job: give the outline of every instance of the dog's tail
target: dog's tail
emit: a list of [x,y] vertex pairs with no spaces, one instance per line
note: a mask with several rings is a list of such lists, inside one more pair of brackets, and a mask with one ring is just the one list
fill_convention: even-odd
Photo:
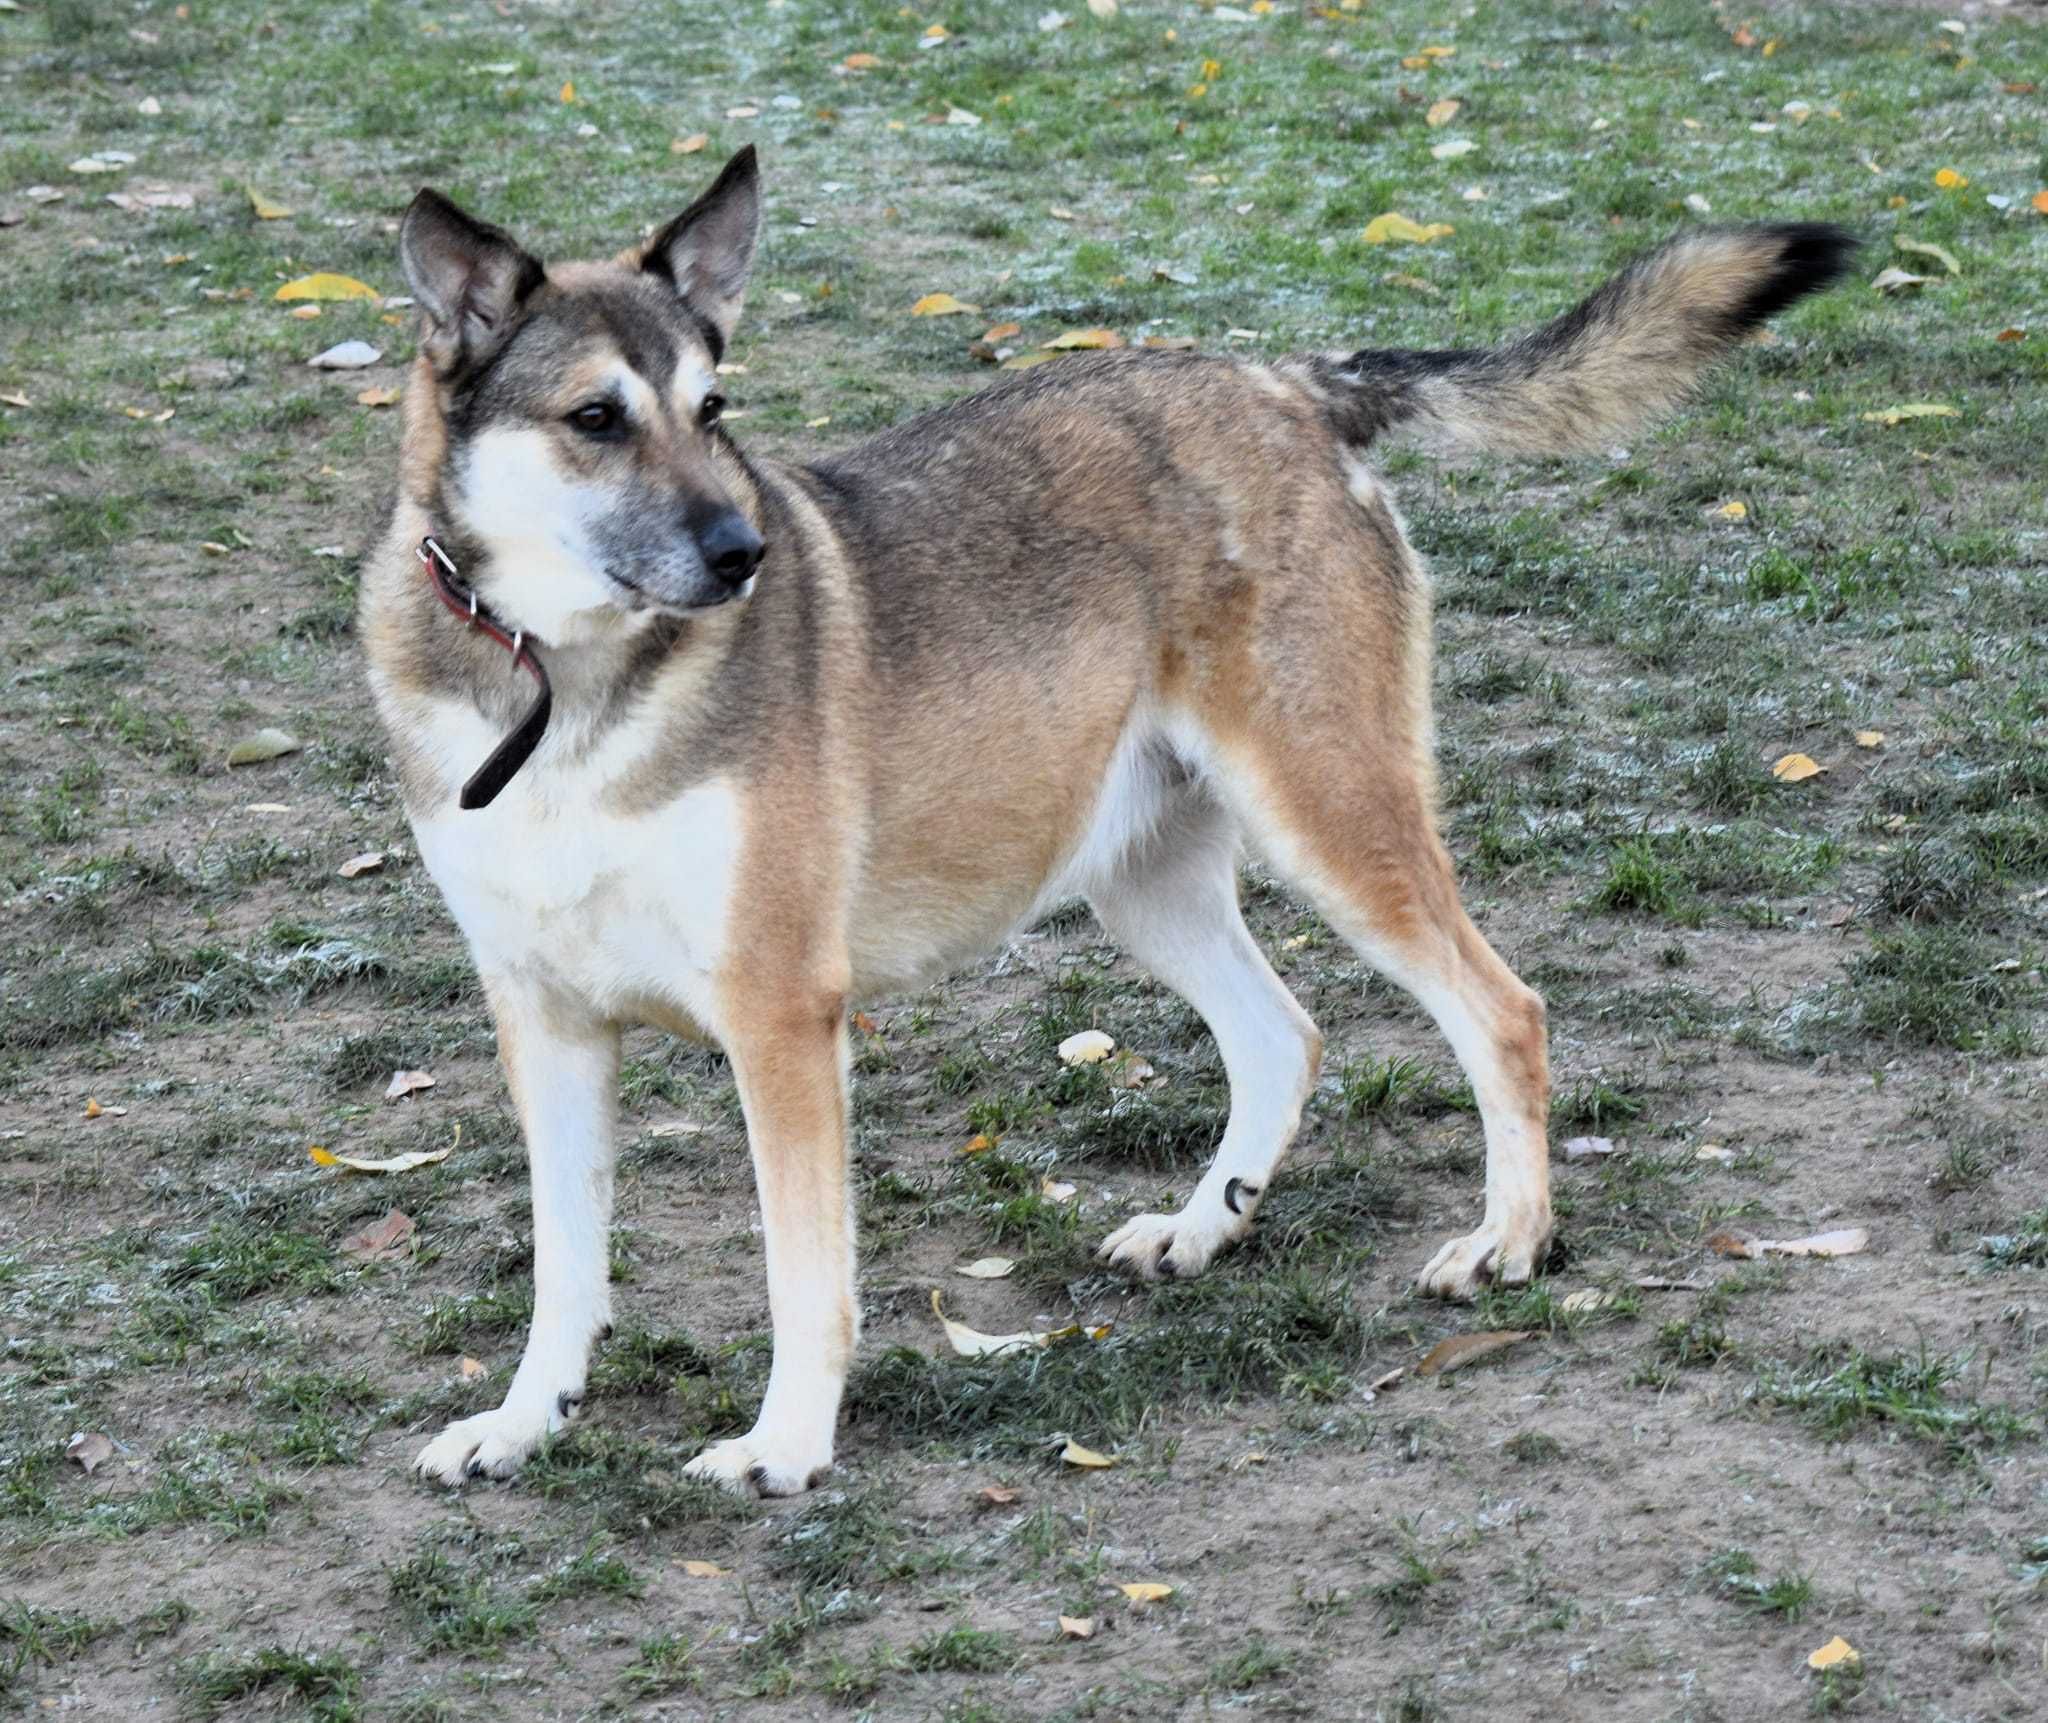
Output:
[[1679,405],[1707,367],[1778,310],[1835,282],[1850,264],[1856,241],[1831,225],[1800,223],[1693,229],[1635,260],[1578,306],[1548,324],[1498,348],[1442,351],[1367,350],[1307,361],[1348,442],[1360,447],[1384,435],[1406,432],[1441,450],[1540,456],[1592,451]]

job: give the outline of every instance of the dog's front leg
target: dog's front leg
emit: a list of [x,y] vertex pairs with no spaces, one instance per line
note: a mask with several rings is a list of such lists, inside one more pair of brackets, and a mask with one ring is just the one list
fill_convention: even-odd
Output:
[[489,988],[505,1070],[528,1145],[534,1237],[534,1307],[528,1343],[502,1406],[453,1424],[418,1454],[415,1470],[449,1484],[475,1476],[509,1477],[548,1435],[562,1428],[582,1405],[591,1346],[610,1323],[608,1232],[612,1208],[619,1039],[616,1027],[572,1014],[524,989],[495,984]]
[[855,1265],[846,1144],[846,1049],[843,999],[832,993],[802,1000],[759,995],[738,1004],[725,1039],[746,1118],[762,1217],[774,1350],[769,1382],[756,1424],[746,1435],[715,1444],[688,1464],[687,1473],[767,1495],[790,1495],[808,1488],[832,1463],[839,1401],[856,1339]]

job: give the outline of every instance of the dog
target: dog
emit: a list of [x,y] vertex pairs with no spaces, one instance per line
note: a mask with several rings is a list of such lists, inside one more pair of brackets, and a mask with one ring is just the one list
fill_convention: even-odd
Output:
[[1428,578],[1367,451],[1400,432],[1440,449],[1545,455],[1594,450],[1682,402],[1702,371],[1775,312],[1842,274],[1852,241],[1816,223],[1694,229],[1640,258],[1555,322],[1497,349],[1311,354],[1269,362],[1142,348],[1063,357],[803,467],[747,457],[725,428],[719,366],[739,318],[762,219],[758,163],[747,148],[669,225],[612,260],[544,265],[507,233],[422,190],[403,219],[399,251],[421,314],[393,517],[362,575],[360,637],[418,850],[473,951],[531,1160],[536,1297],[528,1343],[502,1406],[454,1423],[418,1454],[417,1471],[442,1482],[509,1475],[582,1406],[591,1350],[610,1325],[607,1255],[621,1025],[650,1024],[723,1047],[743,1106],[763,1224],[774,1359],[756,1424],[691,1460],[690,1474],[770,1496],[800,1493],[827,1471],[858,1324],[847,1146],[849,1002],[943,977],[1058,901],[1085,896],[1111,938],[1207,1021],[1230,1080],[1229,1120],[1211,1164],[1177,1213],[1136,1215],[1102,1244],[1105,1260],[1142,1278],[1195,1276],[1250,1229],[1319,1074],[1321,1037],[1246,932],[1236,890],[1240,844],[1253,845],[1370,964],[1414,994],[1447,1036],[1477,1100],[1486,1144],[1483,1215],[1422,1268],[1421,1290],[1454,1299],[1531,1278],[1550,1246],[1545,1008],[1467,920],[1435,821]]

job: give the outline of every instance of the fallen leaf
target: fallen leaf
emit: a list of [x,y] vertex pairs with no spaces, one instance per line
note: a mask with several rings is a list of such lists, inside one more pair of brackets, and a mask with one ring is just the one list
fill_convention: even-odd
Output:
[[1859,747],[1866,749],[1875,749],[1881,746],[1885,739],[1885,734],[1877,730],[1859,730],[1854,733],[1854,740]]
[[1915,419],[1937,417],[1961,417],[1959,409],[1949,405],[1933,403],[1915,403],[1863,414],[1862,421],[1890,426]]
[[867,70],[876,68],[882,65],[880,57],[870,52],[856,52],[847,55],[840,64],[851,70]]
[[1059,1059],[1068,1066],[1099,1063],[1106,1059],[1116,1046],[1114,1039],[1103,1031],[1091,1029],[1074,1034],[1061,1042],[1057,1050]]
[[147,117],[156,117],[162,113],[162,106],[160,100],[153,96],[142,98],[137,104],[137,112]]
[[435,1087],[437,1083],[433,1075],[425,1071],[400,1069],[394,1072],[384,1093],[384,1100],[391,1101],[401,1099],[414,1093]]
[[1732,499],[1719,507],[1715,513],[1722,518],[1733,521],[1739,521],[1747,518],[1748,510],[1746,503],[1740,499]]
[[376,300],[381,297],[376,289],[355,278],[331,272],[318,272],[286,282],[272,295],[276,301],[323,301]]
[[1806,754],[1797,752],[1784,755],[1775,762],[1771,768],[1772,776],[1780,782],[1791,783],[1801,782],[1822,773],[1825,769]]
[[1443,98],[1431,104],[1425,115],[1425,124],[1433,129],[1442,127],[1455,118],[1462,108],[1462,101],[1455,98]]
[[685,1575],[695,1578],[709,1578],[726,1576],[730,1570],[714,1562],[700,1559],[685,1559],[679,1563]]
[[565,81],[559,92],[559,101],[564,104],[571,104],[577,99],[573,81]]
[[340,877],[352,879],[369,872],[381,871],[386,859],[383,852],[374,851],[360,853],[344,861],[337,870]]
[[259,220],[277,220],[292,217],[293,210],[268,198],[251,186],[245,185],[244,191],[255,215]]
[[1584,1136],[1567,1140],[1563,1145],[1565,1157],[1569,1161],[1611,1156],[1618,1152],[1616,1144],[1610,1139],[1599,1136]]
[[988,1335],[944,1315],[940,1290],[933,1288],[930,1302],[935,1316],[940,1321],[955,1352],[961,1356],[974,1358],[995,1356],[1011,1352],[1042,1348],[1049,1344],[1049,1336],[1043,1333],[1022,1331],[1006,1335]]
[[356,397],[357,404],[370,408],[384,408],[395,404],[401,397],[401,388],[394,386],[387,387],[374,387],[360,392]]
[[1010,1276],[1016,1265],[1014,1259],[991,1255],[957,1267],[954,1271],[957,1275],[979,1279],[998,1279]]
[[1954,255],[1941,245],[1931,242],[1918,241],[1894,235],[1894,249],[1907,253],[1929,257],[1940,263],[1950,276],[1958,276],[1962,273],[1960,265]]
[[134,162],[135,156],[130,152],[107,150],[94,153],[68,163],[69,171],[81,175],[92,175],[118,172]]
[[1065,1464],[1083,1469],[1105,1469],[1113,1467],[1116,1463],[1115,1459],[1085,1447],[1069,1438],[1065,1441],[1059,1456]]
[[1691,1280],[1679,1280],[1660,1277],[1643,1277],[1633,1280],[1632,1285],[1641,1290],[1698,1292],[1705,1289],[1702,1284]]
[[[2027,339],[2027,333],[2024,329],[2009,327],[1998,332],[1994,339],[2001,343],[2007,343],[2023,341]],[[10,397],[0,396],[0,399],[14,399]]]
[[1005,1506],[1012,1505],[1020,1499],[1021,1492],[1015,1488],[1003,1486],[991,1485],[982,1488],[979,1492],[979,1498],[985,1503],[992,1506]]
[[1567,1295],[1561,1302],[1560,1308],[1567,1314],[1592,1313],[1612,1306],[1618,1302],[1616,1295],[1607,1290],[1595,1288],[1585,1288]]
[[2048,188],[2037,192],[2030,198],[2030,206],[2039,213],[2048,214]]
[[1090,1617],[1075,1617],[1062,1614],[1058,1616],[1058,1625],[1062,1638],[1080,1640],[1092,1638],[1096,1631],[1096,1620]]
[[1451,1372],[1533,1336],[1533,1329],[1471,1333],[1449,1337],[1433,1348],[1415,1368],[1417,1376],[1432,1377]]
[[1007,370],[1021,370],[1052,362],[1062,357],[1060,353],[1040,349],[1014,354],[1000,362],[999,368]]
[[1768,1254],[1791,1256],[1835,1257],[1861,1253],[1868,1248],[1870,1234],[1864,1229],[1844,1229],[1793,1240],[1754,1239],[1729,1230],[1718,1231],[1705,1241],[1706,1247],[1722,1256],[1752,1261]]
[[96,1432],[77,1432],[71,1436],[66,1446],[65,1457],[79,1466],[89,1476],[102,1464],[112,1457],[116,1451],[114,1443],[105,1434]]
[[371,1158],[337,1155],[317,1144],[309,1148],[309,1157],[317,1166],[338,1167],[365,1173],[396,1173],[447,1160],[456,1144],[452,1143],[447,1147],[436,1150],[413,1151],[387,1158]]
[[1021,333],[1021,325],[1015,322],[1002,322],[989,327],[980,338],[983,341],[992,344],[1013,338]]
[[135,214],[156,209],[191,209],[195,207],[195,196],[189,191],[138,189],[109,194],[106,199],[108,203],[128,213]]
[[459,1372],[464,1380],[474,1380],[488,1375],[488,1369],[478,1360],[472,1357],[465,1356],[460,1359]]
[[1970,182],[1967,177],[1952,169],[1944,167],[1936,172],[1933,182],[1938,188],[1948,190],[1958,190],[1966,188]]
[[1077,1188],[1073,1183],[1057,1181],[1048,1176],[1041,1179],[1040,1194],[1044,1199],[1061,1204],[1071,1201],[1077,1192]]
[[26,395],[18,392],[0,393],[0,403],[20,409],[26,410],[31,408],[32,402]]
[[1144,1607],[1162,1601],[1174,1593],[1174,1587],[1158,1582],[1128,1582],[1119,1584],[1119,1589],[1135,1606]]
[[295,307],[286,314],[291,317],[300,320],[310,320],[319,318],[323,314],[321,306],[314,304],[308,304]]
[[1432,146],[1430,153],[1434,160],[1450,160],[1460,158],[1476,149],[1476,143],[1468,139],[1450,139]]
[[1088,0],[1088,10],[1095,18],[1104,19],[1116,16],[1119,8],[1117,0]]
[[1455,232],[1451,224],[1438,222],[1424,226],[1397,212],[1388,212],[1373,219],[1363,231],[1362,238],[1368,244],[1406,243],[1425,244]]
[[684,155],[697,153],[706,148],[710,140],[707,134],[701,132],[671,141],[671,154]]
[[298,739],[281,729],[265,728],[235,742],[226,753],[226,765],[233,767],[266,762],[300,750],[303,745]]
[[1052,352],[1079,350],[1103,350],[1119,348],[1124,345],[1122,337],[1115,332],[1104,328],[1090,328],[1065,332],[1042,344],[1045,351]]
[[63,200],[67,194],[62,189],[40,184],[27,187],[22,194],[29,202],[41,205],[52,204]]
[[82,1116],[87,1119],[94,1119],[102,1116],[105,1110],[95,1097],[88,1097]]
[[978,1133],[963,1146],[961,1152],[963,1156],[971,1156],[986,1152],[995,1147],[999,1138],[987,1133]]
[[1110,1064],[1109,1081],[1111,1087],[1129,1090],[1141,1089],[1155,1077],[1156,1070],[1148,1061],[1127,1049],[1115,1055]]
[[1706,1161],[1724,1166],[1733,1164],[1738,1157],[1735,1152],[1720,1144],[1708,1143],[1697,1148],[1693,1157],[1697,1160]]
[[949,105],[944,118],[944,124],[965,127],[977,127],[983,123],[980,115],[954,105]]
[[914,316],[941,316],[976,313],[980,308],[961,301],[951,294],[944,292],[935,292],[923,296],[911,307],[910,314]]
[[1853,1666],[1859,1665],[1861,1661],[1860,1655],[1850,1643],[1838,1635],[1808,1655],[1807,1663],[1810,1668],[1820,1671],[1844,1665]]
[[1937,278],[1920,275],[1895,266],[1887,266],[1872,281],[1871,285],[1874,290],[1887,295],[1896,296],[1915,291],[1934,282]]
[[416,1233],[416,1223],[400,1209],[393,1207],[381,1219],[343,1240],[339,1248],[345,1254],[369,1261],[394,1259],[408,1254]]
[[243,811],[254,814],[288,814],[291,810],[288,804],[264,802],[247,805]]
[[333,370],[362,368],[378,363],[383,356],[380,350],[361,340],[350,340],[324,350],[307,361],[308,367]]

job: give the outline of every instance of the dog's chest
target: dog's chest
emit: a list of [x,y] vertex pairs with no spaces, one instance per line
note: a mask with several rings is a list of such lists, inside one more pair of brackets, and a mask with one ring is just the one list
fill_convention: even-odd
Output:
[[415,824],[421,855],[470,943],[481,972],[512,985],[533,983],[578,997],[601,1015],[624,1018],[680,1014],[707,1026],[712,1021],[711,974],[722,958],[739,836],[738,796],[725,780],[707,780],[656,812],[623,816],[608,811],[567,774],[534,771],[521,775],[487,809],[450,810]]

